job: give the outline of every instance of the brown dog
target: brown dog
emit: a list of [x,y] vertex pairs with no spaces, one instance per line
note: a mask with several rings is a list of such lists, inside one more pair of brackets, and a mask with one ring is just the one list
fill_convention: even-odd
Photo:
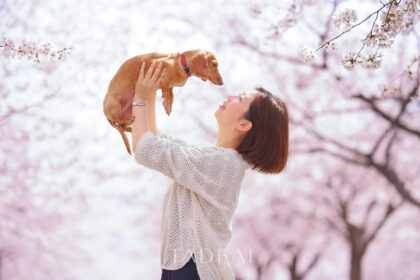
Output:
[[131,156],[131,149],[127,138],[124,132],[131,132],[132,114],[132,104],[135,86],[139,73],[141,64],[145,61],[145,74],[153,61],[159,62],[163,62],[162,69],[166,68],[165,74],[160,79],[160,88],[162,92],[163,102],[164,107],[168,117],[172,111],[173,95],[172,87],[184,85],[189,76],[195,76],[200,78],[204,81],[210,80],[213,84],[222,85],[223,81],[218,69],[218,63],[216,58],[212,52],[197,49],[199,50],[192,50],[181,53],[162,54],[160,53],[149,53],[132,57],[124,62],[110,82],[107,93],[103,102],[103,111],[110,124],[120,132],[128,152]]

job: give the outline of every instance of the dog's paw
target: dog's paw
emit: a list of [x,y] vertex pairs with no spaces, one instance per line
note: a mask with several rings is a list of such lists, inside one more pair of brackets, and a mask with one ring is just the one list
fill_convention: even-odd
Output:
[[128,132],[132,132],[132,128],[131,125],[127,124],[123,125],[121,128],[124,130],[122,131]]
[[171,106],[167,104],[164,104],[164,108],[167,115],[169,116],[171,112]]
[[169,106],[165,106],[165,111],[168,116],[171,114],[171,110],[172,111],[170,106],[168,105]]

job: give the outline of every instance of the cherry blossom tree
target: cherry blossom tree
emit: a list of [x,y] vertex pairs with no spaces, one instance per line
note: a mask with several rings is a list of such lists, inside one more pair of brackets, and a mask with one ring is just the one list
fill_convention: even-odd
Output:
[[[315,93],[314,89],[326,82],[329,84],[329,89],[322,90],[324,95],[329,91],[340,93],[346,98],[359,100],[364,103],[363,107],[367,109],[366,113],[377,114],[378,120],[387,122],[389,127],[382,132],[372,144],[372,148],[370,152],[361,151],[335,139],[322,134],[319,130],[314,129],[313,126],[316,116],[323,117],[321,113],[310,111],[308,105],[301,105],[302,101],[295,96],[288,95],[289,100],[294,106],[294,111],[299,111],[302,116],[297,120],[292,115],[292,121],[297,125],[301,125],[307,128],[311,135],[315,135],[317,143],[328,142],[347,153],[353,153],[354,157],[346,157],[341,155],[340,158],[349,162],[375,168],[379,174],[385,177],[398,192],[413,205],[420,206],[419,199],[412,195],[405,185],[409,184],[412,189],[412,182],[404,183],[392,165],[389,164],[390,151],[394,142],[393,137],[386,137],[394,133],[409,133],[408,137],[418,138],[420,130],[406,123],[416,114],[415,107],[418,102],[414,99],[418,96],[419,88],[418,54],[410,61],[411,53],[416,50],[406,46],[406,52],[402,53],[401,60],[409,61],[406,75],[402,75],[399,69],[395,69],[392,63],[386,63],[381,70],[389,76],[395,92],[399,93],[399,97],[394,97],[395,94],[383,96],[391,85],[381,86],[384,74],[380,71],[376,74],[370,71],[368,75],[376,75],[377,78],[372,80],[368,88],[359,82],[364,73],[354,73],[344,74],[336,67],[340,61],[336,54],[322,50],[323,54],[320,64],[313,62],[306,67],[292,57],[284,56],[265,50],[264,46],[252,43],[253,39],[247,39],[245,35],[241,34],[235,24],[236,36],[235,41],[249,49],[258,56],[286,62],[290,66],[298,69],[293,73],[296,77],[287,77],[291,80],[307,80],[303,82],[296,82],[298,88],[287,88],[287,92],[298,91],[300,97],[304,94],[308,96],[305,102],[310,100]],[[411,17],[417,18],[419,13],[412,10],[418,8],[408,1],[400,9],[405,9],[409,19],[403,17],[390,21],[394,23],[393,27],[383,27],[387,30],[391,28],[389,41],[401,31],[395,31],[397,25],[402,28],[401,20],[411,21]],[[322,41],[330,34],[331,17],[327,17],[323,33],[316,32],[313,28],[308,28]],[[400,110],[396,113],[391,113],[395,106],[384,109],[380,107],[378,103],[389,104],[396,104]],[[332,151],[319,147],[311,147],[310,152],[323,152],[335,155]],[[354,17],[350,15],[336,17],[337,21],[341,22]],[[339,2],[333,0],[330,14],[334,14]],[[383,155],[377,155],[380,144],[389,147],[383,151]],[[391,3],[383,8],[388,7],[389,14],[393,15],[396,10],[392,10]],[[311,75],[300,75],[304,71],[312,71]],[[285,89],[283,77],[278,83]],[[324,112],[337,111],[332,108],[325,108]],[[394,86],[395,77],[398,77],[398,87]],[[337,102],[341,101],[340,97],[332,96]],[[384,157],[383,161],[376,161],[377,157]],[[311,78],[311,87],[308,86],[308,78]],[[352,108],[349,113],[355,113]],[[412,39],[417,39],[413,34]],[[333,78],[326,81],[327,77]],[[377,10],[377,16],[381,10]]]
[[[317,157],[319,165],[311,169],[305,169],[307,155],[300,155],[301,160],[296,169],[289,171],[288,176],[300,179],[290,180],[286,179],[259,184],[253,180],[247,181],[258,190],[249,193],[249,199],[245,202],[247,210],[236,221],[233,228],[236,236],[234,247],[239,247],[243,253],[252,250],[252,262],[236,264],[237,275],[243,275],[245,264],[253,269],[253,274],[247,272],[248,277],[254,274],[253,279],[272,279],[274,268],[278,266],[282,267],[284,279],[289,273],[289,279],[303,279],[307,276],[316,279],[329,279],[344,278],[344,270],[337,267],[329,272],[320,272],[316,267],[323,266],[330,267],[333,260],[341,259],[348,267],[348,279],[382,279],[381,277],[365,278],[366,275],[380,275],[381,271],[376,268],[377,258],[365,258],[366,254],[376,255],[377,248],[373,248],[386,235],[391,236],[412,231],[417,232],[415,218],[410,221],[410,217],[418,216],[417,211],[398,195],[394,189],[387,187],[388,182],[373,171],[366,171],[362,168],[336,160],[322,163],[322,157]],[[415,279],[416,271],[410,269],[403,271],[399,270],[400,263],[410,262],[409,255],[415,254],[416,248],[406,250],[407,256],[402,256],[398,261],[388,260],[388,266],[394,267],[388,271],[399,278]],[[254,201],[260,190],[268,188],[266,202]],[[397,227],[386,226],[395,221],[401,221]]]
[[[323,219],[328,226],[348,245],[350,258],[350,275],[348,279],[355,280],[359,280],[363,279],[362,267],[363,259],[369,247],[375,240],[380,233],[385,224],[403,204],[405,202],[400,198],[392,199],[392,192],[382,190],[381,183],[385,186],[386,182],[381,182],[379,185],[376,177],[373,172],[367,172],[362,169],[358,170],[343,165],[341,169],[337,168],[335,174],[328,174],[324,180],[318,183],[314,182],[318,187],[317,191],[311,195],[311,199],[315,200],[320,206],[329,208],[325,215],[318,212],[313,212],[317,219]],[[310,173],[307,177],[314,178]]]
[[[43,166],[30,160],[24,156],[28,151],[30,144],[28,135],[19,136],[8,132],[13,131],[11,119],[1,119],[1,131],[0,135],[2,156],[0,175],[2,179],[0,191],[0,238],[1,264],[0,279],[48,279],[48,277],[63,277],[67,279],[77,279],[68,268],[67,264],[77,265],[80,260],[73,257],[78,254],[81,258],[80,251],[72,245],[71,239],[77,239],[77,233],[73,232],[72,225],[80,214],[77,210],[83,206],[83,200],[70,196],[63,195],[63,189],[51,187],[45,188],[42,182],[39,178],[42,173]],[[74,208],[64,215],[65,210],[62,206],[70,203]],[[35,269],[31,268],[32,265],[38,267]],[[55,264],[51,266],[53,259]],[[71,242],[64,242],[66,239]],[[56,169],[61,170],[61,166]],[[63,184],[61,188],[66,188]]]
[[[288,197],[283,197],[270,193],[265,206],[269,210],[253,211],[243,214],[235,220],[234,230],[236,234],[237,246],[241,248],[241,252],[251,251],[252,255],[249,265],[254,271],[255,279],[273,279],[275,276],[275,266],[280,267],[285,271],[284,275],[292,280],[297,280],[310,279],[310,274],[322,259],[322,255],[328,248],[328,238],[329,234],[326,227],[322,228],[322,224],[310,217],[309,212],[315,211],[306,205],[300,205]],[[240,263],[237,267],[238,274],[241,275],[244,264]],[[257,204],[251,204],[249,208],[252,209],[258,208]],[[279,187],[275,185],[272,187]]]
[[[263,36],[256,36],[251,32],[244,32],[247,23],[232,19],[230,27],[235,31],[232,42],[248,49],[247,58],[257,57],[267,64],[271,74],[276,75],[275,71],[282,73],[276,77],[277,84],[292,108],[292,134],[299,136],[292,139],[295,144],[293,152],[298,153],[304,151],[310,154],[321,152],[341,160],[346,164],[365,167],[367,172],[375,171],[380,178],[387,180],[382,185],[394,188],[402,198],[413,205],[418,206],[418,192],[415,187],[419,182],[419,170],[414,163],[418,161],[415,156],[418,144],[415,117],[418,112],[418,104],[415,99],[418,94],[418,56],[411,56],[417,50],[403,44],[397,45],[406,49],[401,51],[399,65],[406,63],[408,70],[402,72],[394,67],[394,63],[383,62],[381,72],[377,74],[376,80],[371,79],[373,86],[363,86],[354,90],[354,85],[359,86],[359,81],[366,73],[342,73],[338,67],[342,61],[337,55],[323,48],[321,63],[311,61],[304,66],[291,55],[283,55],[287,50],[272,52],[266,49],[266,45],[272,43],[263,40]],[[330,29],[331,17],[327,18],[325,32],[318,32],[301,14],[301,18],[320,41],[325,41]],[[271,7],[262,5],[252,7],[250,14],[266,20],[267,11]],[[381,87],[381,76],[390,77],[389,81],[394,82],[398,76],[398,86],[392,85],[392,91],[400,95],[388,94],[388,85]],[[381,222],[377,225],[379,230],[387,219],[395,210],[396,205],[390,204]],[[359,252],[354,251],[354,257],[353,275],[358,275]],[[267,39],[281,38],[281,27]],[[331,1],[333,15],[339,1]],[[345,125],[341,128],[332,126],[337,120]],[[288,29],[288,24],[283,25],[287,21],[280,21],[279,26]],[[281,71],[281,67],[286,67],[292,76]],[[375,236],[374,232],[362,237],[368,239]],[[357,40],[353,40],[346,44],[353,46]],[[361,160],[354,157],[363,157],[365,155],[368,160]],[[411,33],[411,40],[416,38],[416,33]],[[315,137],[308,139],[306,132]],[[374,76],[373,72],[368,72],[369,78]],[[392,60],[392,55],[388,55],[387,59]],[[362,100],[361,104],[353,100]],[[301,149],[304,145],[310,149]],[[356,226],[353,233],[359,231]],[[367,248],[369,242],[362,245]],[[363,147],[363,152],[357,149]],[[370,71],[373,67],[366,67]],[[376,136],[369,132],[375,132]],[[327,1],[319,4],[324,5]]]

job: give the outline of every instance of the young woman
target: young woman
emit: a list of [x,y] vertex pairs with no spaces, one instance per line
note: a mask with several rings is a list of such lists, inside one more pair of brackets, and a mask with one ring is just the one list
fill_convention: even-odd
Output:
[[162,270],[161,279],[182,280],[194,279],[209,280],[221,279],[226,280],[235,279],[231,265],[224,250],[229,242],[232,234],[231,225],[234,212],[237,206],[241,184],[246,169],[250,168],[265,173],[279,173],[285,168],[288,156],[288,117],[286,105],[282,100],[261,87],[228,98],[214,113],[218,123],[219,131],[216,145],[192,145],[181,140],[156,131],[155,112],[155,99],[162,68],[161,64],[154,70],[156,65],[154,61],[146,74],[142,64],[135,92],[133,106],[132,141],[135,159],[137,163],[158,171],[174,180],[173,184],[168,190],[164,198],[163,212],[161,228],[161,242],[160,263]]

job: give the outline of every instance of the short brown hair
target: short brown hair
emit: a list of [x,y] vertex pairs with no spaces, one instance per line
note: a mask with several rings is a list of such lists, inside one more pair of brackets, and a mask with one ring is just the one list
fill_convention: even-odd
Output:
[[280,173],[286,167],[288,156],[288,116],[286,104],[282,99],[274,95],[262,87],[254,87],[258,94],[250,105],[249,110],[244,114],[244,118],[252,122],[252,128],[246,134],[236,149],[242,156],[252,167],[251,169],[265,173]]

